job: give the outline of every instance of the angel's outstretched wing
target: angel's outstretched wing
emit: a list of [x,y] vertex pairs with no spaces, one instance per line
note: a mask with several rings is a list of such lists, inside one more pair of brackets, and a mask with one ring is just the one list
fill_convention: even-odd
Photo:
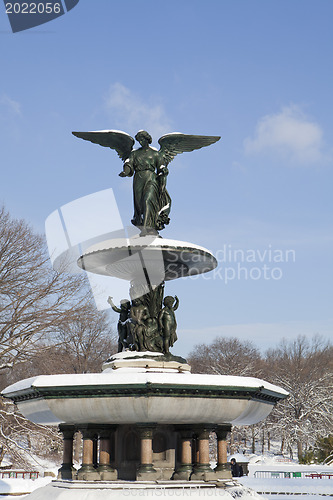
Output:
[[185,152],[190,152],[194,150],[199,149],[203,147],[208,146],[218,141],[221,138],[218,136],[212,136],[190,135],[178,133],[172,133],[164,135],[158,141],[160,145],[160,152],[163,156],[164,161],[166,165],[173,160],[176,155]]
[[131,136],[126,133],[121,131],[109,130],[102,130],[104,131],[81,132],[71,132],[75,136],[81,138],[100,145],[105,147],[109,147],[115,150],[120,158],[124,161],[128,158],[133,148],[135,141]]

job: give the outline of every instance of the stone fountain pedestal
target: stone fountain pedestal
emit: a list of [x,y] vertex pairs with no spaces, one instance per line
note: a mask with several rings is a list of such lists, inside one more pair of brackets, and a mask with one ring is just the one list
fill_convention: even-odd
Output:
[[[230,468],[227,464],[226,437],[232,425],[250,425],[264,419],[270,412],[276,402],[286,397],[287,393],[278,387],[256,378],[215,375],[191,374],[189,366],[183,358],[160,353],[124,351],[115,355],[105,362],[103,372],[98,374],[48,375],[26,379],[6,388],[3,392],[4,396],[13,400],[25,417],[36,423],[46,425],[58,425],[64,439],[63,462],[58,478],[63,480],[96,482],[113,481],[167,481],[214,482],[231,480]],[[73,466],[73,438],[78,431],[83,435],[82,467],[77,471]],[[213,470],[210,465],[209,446],[209,437],[213,432],[217,437],[217,467]]]
[[[226,437],[232,425],[250,425],[265,419],[276,403],[288,395],[283,389],[256,378],[215,375],[192,374],[186,360],[167,352],[158,352],[162,336],[158,329],[156,340],[149,338],[150,345],[157,348],[153,351],[126,350],[114,355],[104,363],[102,373],[39,376],[21,381],[6,388],[2,394],[14,401],[23,415],[33,422],[44,425],[58,425],[64,441],[62,466],[59,470],[58,481],[29,495],[31,500],[74,499],[79,498],[92,499],[115,498],[147,492],[153,497],[163,494],[188,495],[196,499],[205,494],[215,494],[229,498],[234,495],[253,498],[254,494],[233,482],[227,459]],[[145,297],[148,301],[146,307],[153,315],[157,303],[161,311],[164,281],[211,271],[216,265],[216,260],[208,250],[188,243],[154,237],[136,237],[129,240],[113,240],[100,243],[88,249],[78,262],[81,267],[92,272],[114,276],[129,280],[131,284],[131,296],[134,306],[136,298]],[[83,444],[81,467],[77,470],[73,467],[73,440],[76,433],[81,433]],[[214,470],[210,466],[209,439],[213,432],[217,438],[217,464]]]
[[108,482],[78,481],[71,481],[57,480],[44,487],[36,490],[25,498],[31,500],[117,500],[135,497],[146,497],[154,499],[169,497],[181,497],[190,498],[194,500],[200,500],[207,497],[217,497],[223,500],[232,500],[236,498],[243,500],[262,500],[263,498],[252,490],[240,485],[235,480],[208,482],[196,481],[147,481],[127,482],[120,481]]

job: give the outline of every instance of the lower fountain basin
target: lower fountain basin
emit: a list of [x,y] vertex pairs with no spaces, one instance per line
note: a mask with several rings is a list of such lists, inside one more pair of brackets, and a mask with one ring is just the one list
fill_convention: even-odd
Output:
[[249,425],[259,422],[269,414],[276,402],[287,397],[288,393],[280,388],[257,378],[215,375],[192,374],[188,372],[172,372],[168,373],[148,371],[143,368],[123,368],[96,374],[46,375],[25,379],[6,388],[2,393],[5,397],[13,400],[23,415],[33,422],[46,425],[53,425],[61,423],[72,424],[94,423],[99,424],[124,424],[145,423],[168,424],[218,424]]

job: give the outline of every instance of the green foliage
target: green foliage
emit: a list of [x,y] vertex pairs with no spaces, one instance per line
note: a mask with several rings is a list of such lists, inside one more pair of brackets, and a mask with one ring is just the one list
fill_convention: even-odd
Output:
[[333,454],[333,434],[331,434],[326,437],[322,438],[319,438],[316,443],[316,456],[318,461],[320,462],[324,462],[327,458]]
[[304,452],[300,458],[299,456],[299,463],[302,464],[308,464],[315,463],[316,461],[315,453],[313,449],[311,447],[310,449]]
[[303,464],[318,463],[323,463],[326,459],[330,457],[333,459],[333,435],[331,434],[326,437],[318,438],[313,449],[311,447],[306,451],[303,454],[299,459],[299,463]]

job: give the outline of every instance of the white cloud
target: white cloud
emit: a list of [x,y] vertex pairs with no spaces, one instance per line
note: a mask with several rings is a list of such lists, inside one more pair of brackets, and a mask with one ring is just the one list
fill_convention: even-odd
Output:
[[141,129],[147,130],[153,137],[156,141],[162,135],[171,131],[172,127],[171,122],[165,110],[161,104],[151,103],[146,102],[141,98],[119,82],[112,85],[106,97],[106,105],[107,109],[112,115],[113,122],[117,127],[121,128],[130,133],[134,133]]
[[2,94],[0,98],[0,109],[1,115],[6,114],[6,115],[15,116],[20,116],[21,114],[21,108],[20,103],[12,99],[6,94]]
[[323,160],[323,133],[320,126],[306,117],[299,107],[295,105],[282,108],[279,113],[264,116],[259,121],[253,138],[249,137],[244,140],[245,154],[271,153],[280,155],[293,163],[304,164],[311,164]]

